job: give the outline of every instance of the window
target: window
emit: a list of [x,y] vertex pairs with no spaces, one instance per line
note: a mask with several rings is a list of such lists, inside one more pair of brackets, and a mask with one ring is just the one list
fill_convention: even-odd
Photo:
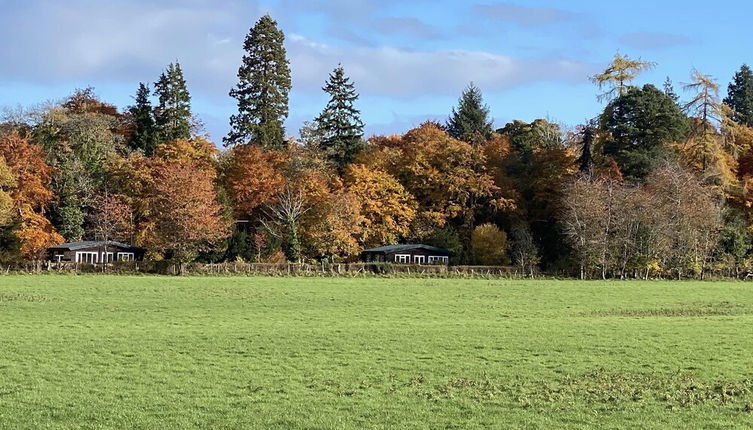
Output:
[[449,257],[443,256],[429,256],[428,259],[429,264],[447,264],[449,259]]
[[424,264],[425,262],[425,258],[427,257],[420,255],[415,255],[414,258],[414,264]]
[[102,260],[109,263],[114,261],[114,256],[113,252],[105,252],[107,253],[102,253],[107,257],[102,259]]
[[117,255],[117,260],[120,261],[134,261],[135,257],[134,253],[124,252],[119,252]]
[[75,262],[80,263],[86,263],[93,264],[98,262],[98,252],[76,252]]
[[410,255],[398,254],[396,255],[395,256],[395,262],[398,263],[405,264],[409,264],[410,262]]

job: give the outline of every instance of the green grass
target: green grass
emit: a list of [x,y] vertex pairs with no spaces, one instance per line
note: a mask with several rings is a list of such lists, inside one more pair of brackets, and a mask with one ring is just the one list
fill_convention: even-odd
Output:
[[0,276],[0,428],[126,428],[130,429],[239,428],[265,429],[666,428],[752,428],[753,420],[753,283],[520,281],[413,279],[229,278]]

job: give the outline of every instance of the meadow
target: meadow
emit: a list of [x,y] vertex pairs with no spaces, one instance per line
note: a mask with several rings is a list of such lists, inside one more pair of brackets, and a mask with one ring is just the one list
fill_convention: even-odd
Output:
[[753,428],[753,284],[741,282],[651,282],[516,280],[290,278],[252,277],[0,276],[0,429],[210,428],[291,429],[683,428]]

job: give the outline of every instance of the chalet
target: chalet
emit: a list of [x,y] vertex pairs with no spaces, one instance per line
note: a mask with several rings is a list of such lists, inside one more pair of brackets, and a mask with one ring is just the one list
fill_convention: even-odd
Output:
[[143,260],[144,250],[140,248],[118,242],[110,241],[84,241],[82,242],[67,243],[50,247],[47,251],[48,260],[55,262],[66,262],[87,263],[92,264],[105,262],[126,261],[138,261]]
[[402,245],[396,245],[384,246],[363,251],[361,255],[362,262],[388,262],[400,264],[449,264],[449,258],[454,254],[447,249],[419,244],[406,244]]

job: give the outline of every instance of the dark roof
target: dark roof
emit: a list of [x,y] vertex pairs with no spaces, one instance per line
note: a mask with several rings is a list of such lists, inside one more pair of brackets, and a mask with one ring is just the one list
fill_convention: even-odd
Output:
[[420,249],[431,252],[435,252],[439,254],[446,255],[452,255],[452,252],[446,249],[422,244],[403,244],[401,245],[391,245],[385,246],[369,249],[362,251],[365,253],[391,253],[403,251],[407,251],[416,249]]
[[76,250],[89,248],[102,247],[106,245],[111,246],[123,248],[138,249],[139,248],[126,244],[120,242],[112,241],[82,241],[80,242],[66,243],[50,247],[49,249],[54,250]]

